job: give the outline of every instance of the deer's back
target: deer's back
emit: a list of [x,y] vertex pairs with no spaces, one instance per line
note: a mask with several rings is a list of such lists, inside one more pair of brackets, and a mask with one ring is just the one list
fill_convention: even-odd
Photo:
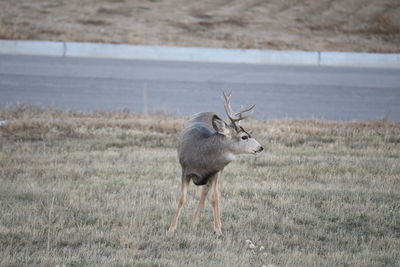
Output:
[[210,177],[222,169],[230,162],[225,155],[224,139],[225,137],[215,131],[212,125],[212,118],[217,114],[210,112],[198,114],[187,123],[180,136],[178,148],[178,154],[180,163],[183,171],[183,175],[191,178],[196,185],[202,185],[206,183]]

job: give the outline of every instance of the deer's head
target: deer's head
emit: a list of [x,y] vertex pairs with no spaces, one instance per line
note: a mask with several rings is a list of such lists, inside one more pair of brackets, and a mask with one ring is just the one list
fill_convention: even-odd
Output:
[[233,154],[254,154],[263,151],[263,147],[259,144],[257,140],[252,137],[240,124],[240,122],[249,117],[243,114],[250,111],[256,106],[254,105],[240,111],[235,114],[232,111],[230,103],[231,92],[227,94],[228,93],[223,92],[225,110],[230,122],[231,123],[227,123],[215,115],[212,121],[213,126],[216,131],[221,134],[225,136],[229,142],[230,147]]

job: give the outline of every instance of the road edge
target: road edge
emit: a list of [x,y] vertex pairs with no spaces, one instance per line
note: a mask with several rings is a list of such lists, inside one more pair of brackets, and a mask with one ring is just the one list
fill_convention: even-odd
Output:
[[53,56],[100,58],[155,60],[179,61],[202,62],[237,63],[260,64],[300,65],[315,66],[336,66],[359,67],[386,68],[400,68],[400,54],[372,53],[340,52],[306,51],[289,51],[246,49],[234,49],[191,47],[148,46],[138,45],[95,43],[61,42],[28,40],[0,40],[0,54],[34,55]]

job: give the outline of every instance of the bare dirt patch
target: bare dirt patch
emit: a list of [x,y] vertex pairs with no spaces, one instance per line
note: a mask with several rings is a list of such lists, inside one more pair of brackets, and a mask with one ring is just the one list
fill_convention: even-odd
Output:
[[336,1],[320,0],[296,0],[270,1],[250,0],[246,1],[232,0],[200,1],[168,0],[103,0],[99,1],[93,0],[78,1],[54,0],[43,1],[35,0],[0,1],[0,39],[37,39],[61,41],[102,42],[154,45],[271,49],[287,49],[333,51],[400,52],[400,4],[398,0],[385,0],[381,1],[367,0],[340,0]]

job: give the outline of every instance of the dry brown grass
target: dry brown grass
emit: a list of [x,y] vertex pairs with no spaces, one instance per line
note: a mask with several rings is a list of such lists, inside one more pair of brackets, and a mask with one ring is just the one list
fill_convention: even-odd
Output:
[[[0,266],[43,265],[109,266],[122,265],[149,266],[259,266],[271,264],[282,266],[398,266],[400,262],[400,124],[386,121],[342,123],[306,120],[249,121],[246,126],[254,130],[254,134],[267,150],[258,157],[241,157],[226,168],[222,180],[222,217],[224,237],[220,239],[213,235],[211,208],[206,207],[198,230],[190,226],[198,196],[194,186],[190,187],[188,200],[175,236],[168,238],[165,234],[175,209],[179,185],[179,167],[176,154],[176,137],[185,120],[162,114],[146,116],[131,113],[127,111],[113,112],[100,111],[89,113],[47,109],[21,105],[17,107],[0,109],[0,120],[7,120],[6,126],[0,126]],[[251,239],[258,249],[249,249],[244,242]]]
[[3,21],[5,20],[0,19],[0,39],[22,40],[29,39],[33,39],[34,33],[32,29],[28,30],[24,29],[21,29],[20,25],[16,24],[16,23],[11,24],[6,22]]
[[124,0],[85,0],[85,4],[77,0],[62,1],[58,0],[45,1],[31,0],[33,1],[22,0],[14,1],[0,1],[0,39],[31,39],[63,41],[122,43],[152,45],[271,49],[286,50],[341,51],[379,52],[400,53],[400,6],[397,0],[338,0],[334,2],[329,0],[288,0],[282,1],[236,0],[196,1],[174,0],[165,1],[159,0],[128,1]]

